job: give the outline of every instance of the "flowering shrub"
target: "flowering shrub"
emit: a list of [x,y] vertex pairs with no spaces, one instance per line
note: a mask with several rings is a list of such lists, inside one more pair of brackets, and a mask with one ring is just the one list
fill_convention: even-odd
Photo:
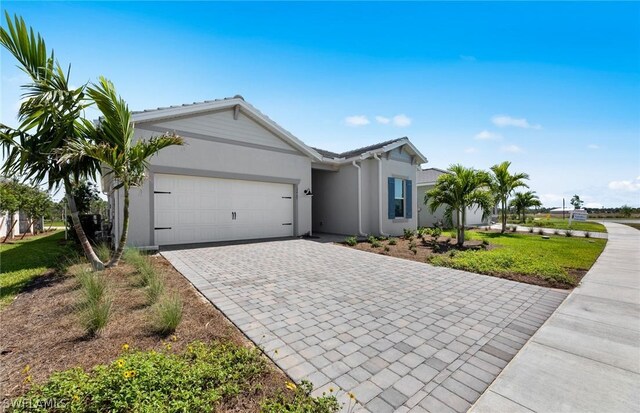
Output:
[[281,392],[273,398],[267,400],[261,404],[261,412],[266,413],[335,413],[340,409],[340,405],[337,400],[332,391],[327,395],[326,393],[317,398],[311,397],[312,385],[309,381],[303,381],[298,386],[290,382],[286,384],[288,391],[287,393]]

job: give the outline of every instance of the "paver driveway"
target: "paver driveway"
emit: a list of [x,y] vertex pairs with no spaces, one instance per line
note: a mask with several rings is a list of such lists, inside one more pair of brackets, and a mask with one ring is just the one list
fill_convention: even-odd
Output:
[[340,246],[304,240],[288,240],[259,243],[169,251],[161,253],[235,324],[267,353],[293,380],[310,379],[319,393],[334,387],[342,400],[348,400],[344,392],[353,392],[359,403],[355,410],[377,413],[396,411],[466,411],[529,338],[566,297],[565,292],[355,250]]

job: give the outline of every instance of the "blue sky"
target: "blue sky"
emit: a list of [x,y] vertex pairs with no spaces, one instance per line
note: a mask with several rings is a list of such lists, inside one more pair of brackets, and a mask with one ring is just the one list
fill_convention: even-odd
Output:
[[[557,206],[577,192],[590,206],[618,206],[625,203],[640,206],[640,3],[477,3],[277,3],[65,2],[27,3],[4,1],[1,9],[20,14],[43,35],[63,64],[72,63],[72,82],[78,85],[104,75],[112,80],[133,110],[240,95],[312,147],[341,151],[407,135],[429,160],[429,166],[445,168],[453,162],[484,169],[503,160],[512,160],[514,171],[529,172],[531,188],[539,193],[545,206]],[[2,122],[12,124],[20,97],[18,87],[24,79],[5,50],[1,51]]]

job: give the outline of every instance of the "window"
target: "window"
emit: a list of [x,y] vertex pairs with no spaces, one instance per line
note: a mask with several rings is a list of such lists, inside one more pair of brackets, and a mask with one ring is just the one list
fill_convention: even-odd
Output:
[[398,178],[394,178],[394,199],[395,213],[395,217],[405,217],[405,180]]

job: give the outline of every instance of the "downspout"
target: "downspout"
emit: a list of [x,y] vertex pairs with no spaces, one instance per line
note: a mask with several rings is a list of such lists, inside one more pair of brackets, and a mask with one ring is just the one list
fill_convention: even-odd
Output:
[[355,160],[351,164],[357,169],[358,183],[357,182],[358,190],[358,198],[357,202],[358,210],[358,235],[362,236],[366,236],[362,230],[362,210],[361,206],[362,202],[361,185],[361,167],[357,164]]
[[378,170],[378,180],[379,186],[378,190],[379,206],[378,214],[379,234],[382,236],[390,236],[383,232],[383,213],[382,215],[383,207],[383,201],[382,196],[383,192],[382,171],[382,164],[377,152],[372,155],[377,162]]

